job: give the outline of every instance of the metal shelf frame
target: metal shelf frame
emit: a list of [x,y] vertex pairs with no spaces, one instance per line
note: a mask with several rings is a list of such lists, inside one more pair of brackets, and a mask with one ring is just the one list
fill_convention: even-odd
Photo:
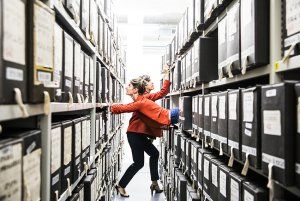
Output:
[[[95,154],[95,137],[96,109],[101,107],[101,103],[96,103],[96,92],[94,89],[94,92],[91,103],[57,103],[43,104],[45,103],[37,104],[25,104],[25,108],[27,109],[29,116],[24,118],[21,108],[17,104],[7,105],[0,105],[0,123],[6,121],[38,116],[38,126],[41,130],[42,134],[41,145],[42,150],[41,173],[41,200],[50,201],[50,163],[51,159],[50,146],[50,137],[52,121],[52,115],[58,113],[66,113],[75,111],[79,113],[89,111],[91,118],[91,137],[90,154],[91,158],[89,166],[94,164],[96,158],[100,155],[107,143],[102,145],[103,148]],[[104,63],[97,50],[97,46],[93,46],[91,42],[87,39],[79,27],[68,14],[59,0],[45,0],[44,3],[54,10],[57,21],[61,24],[62,28],[70,34],[93,59],[94,83],[96,83],[96,61],[99,60],[103,65]],[[113,73],[107,64],[105,64],[112,76],[120,82],[122,87],[124,86],[120,78]],[[59,201],[65,201],[70,196],[68,192],[64,192],[60,197]],[[77,181],[72,184],[71,189],[72,191],[84,176],[84,172],[78,179]],[[100,9],[100,14],[109,22],[103,10]],[[121,124],[117,129],[121,129],[123,124]]]

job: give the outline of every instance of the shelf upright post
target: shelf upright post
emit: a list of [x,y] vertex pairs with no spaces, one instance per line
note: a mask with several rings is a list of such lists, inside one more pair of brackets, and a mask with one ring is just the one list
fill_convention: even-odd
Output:
[[51,144],[50,146],[51,128],[51,112],[49,113],[39,117],[40,127],[42,134],[42,161],[41,181],[42,193],[42,200],[46,201],[50,200],[50,172],[51,150],[50,151]]
[[281,80],[278,74],[276,73],[275,64],[277,61],[281,60],[281,19],[282,15],[281,8],[281,1],[275,0],[271,0],[270,3],[270,29],[269,33],[270,37],[270,62],[269,66],[270,70],[270,84],[278,83],[282,81]]
[[[91,159],[95,160],[95,158],[94,158],[96,153],[95,152],[95,136],[96,128],[95,130],[96,116],[96,103],[95,105],[96,99],[96,90],[93,91],[92,102],[93,106],[91,110],[90,109],[91,121],[91,146],[90,151],[91,155]],[[97,57],[96,59],[96,54],[93,54],[93,69],[92,69],[94,73],[93,74],[93,78],[91,78],[95,81],[92,83],[96,83],[96,63]]]

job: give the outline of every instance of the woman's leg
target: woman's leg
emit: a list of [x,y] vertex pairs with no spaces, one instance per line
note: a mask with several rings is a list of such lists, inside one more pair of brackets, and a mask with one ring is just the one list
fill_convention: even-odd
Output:
[[144,165],[144,139],[145,137],[138,134],[132,134],[128,133],[127,136],[128,141],[131,148],[133,160],[133,164],[130,165],[119,182],[119,186],[123,188],[125,188],[134,176]]
[[154,146],[150,140],[148,140],[147,145],[145,147],[145,152],[150,156],[149,163],[150,169],[151,181],[157,182],[155,181],[159,180],[158,168],[159,152],[155,146]]

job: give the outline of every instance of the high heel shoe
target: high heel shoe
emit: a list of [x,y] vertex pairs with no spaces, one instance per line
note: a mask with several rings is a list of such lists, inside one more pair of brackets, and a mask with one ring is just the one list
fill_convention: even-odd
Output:
[[122,188],[120,186],[116,185],[115,188],[117,192],[117,195],[120,194],[122,198],[123,197],[129,197],[129,195],[125,193],[124,195],[123,193],[119,191],[119,188]]
[[155,191],[155,193],[162,193],[163,192],[162,188],[161,190],[158,184],[151,184],[150,188],[152,197],[153,195],[153,191]]

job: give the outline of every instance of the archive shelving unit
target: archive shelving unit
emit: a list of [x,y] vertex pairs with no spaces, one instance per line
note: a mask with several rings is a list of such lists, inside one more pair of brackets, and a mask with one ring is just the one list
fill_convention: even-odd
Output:
[[[19,105],[14,104],[0,105],[0,131],[1,129],[1,124],[6,121],[30,118],[33,117],[38,117],[38,126],[41,130],[41,147],[42,151],[41,164],[41,200],[50,200],[50,177],[51,173],[50,168],[50,163],[51,159],[50,152],[50,136],[52,121],[52,116],[56,114],[70,114],[68,113],[84,114],[89,113],[91,117],[91,138],[89,167],[93,167],[96,158],[102,154],[104,148],[108,145],[110,140],[116,133],[122,129],[122,122],[118,127],[111,131],[107,131],[108,141],[102,144],[100,150],[95,154],[95,124],[96,120],[95,119],[96,111],[111,113],[102,108],[102,103],[96,103],[96,91],[94,90],[92,101],[88,103],[71,103],[49,102],[37,104],[25,104],[25,107],[29,115],[25,117]],[[98,53],[97,46],[93,46],[91,42],[87,40],[77,24],[74,21],[67,13],[60,0],[44,0],[43,2],[55,12],[55,20],[60,22],[60,24],[64,30],[67,30],[70,35],[80,44],[82,49],[86,51],[93,59],[93,79],[96,84],[96,61],[100,62],[102,67],[106,67],[112,77],[114,77],[123,89],[124,84],[124,80],[121,80],[111,68]],[[72,192],[74,189],[82,179],[86,173],[82,172],[78,179],[74,182],[70,188]],[[70,195],[67,189],[60,197],[59,201],[67,200]],[[110,21],[104,12],[103,7],[100,13],[101,13],[110,27]]]
[[[286,76],[295,72],[296,69],[299,74],[300,66],[300,55],[291,57],[287,61],[283,61],[282,54],[282,35],[283,25],[282,21],[284,13],[283,14],[282,8],[284,10],[283,1],[270,0],[270,7],[269,14],[270,18],[269,25],[269,64],[247,71],[245,75],[241,74],[235,75],[231,78],[224,78],[211,81],[207,83],[196,84],[192,87],[187,89],[171,90],[170,92],[164,100],[170,100],[170,108],[178,107],[180,96],[192,96],[200,94],[204,95],[210,92],[215,92],[228,89],[253,86],[255,84],[276,84],[284,81]],[[175,68],[175,62],[182,59],[180,58],[188,51],[199,36],[207,37],[218,28],[218,23],[224,16],[230,4],[206,28],[202,29],[197,28],[193,31],[197,33],[198,37],[188,38],[182,49],[175,50],[175,57],[171,65],[171,69]],[[300,199],[300,189],[294,186],[286,186],[276,181],[275,182],[275,187],[276,191],[272,193],[280,196],[283,192],[289,194],[295,198]],[[258,176],[266,180],[269,178],[263,174],[261,170],[250,167],[249,170]],[[189,136],[193,136],[191,132],[183,130],[181,131]],[[240,166],[244,165],[244,162],[234,159]],[[166,139],[162,139],[162,144],[166,143]],[[225,157],[230,158],[228,154],[224,153]],[[237,2],[237,0],[232,0],[231,3]],[[178,125],[174,128],[179,129]]]

